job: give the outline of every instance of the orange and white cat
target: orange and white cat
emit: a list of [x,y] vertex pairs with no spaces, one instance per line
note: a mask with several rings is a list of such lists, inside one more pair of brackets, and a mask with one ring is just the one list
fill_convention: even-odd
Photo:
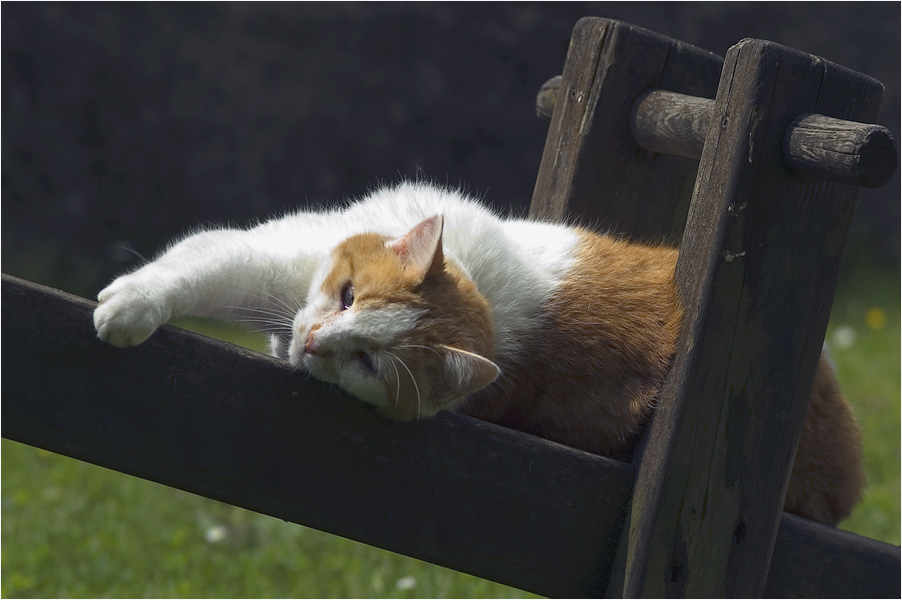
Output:
[[[246,230],[222,229],[201,231],[183,239],[154,261],[118,279],[100,293],[94,320],[100,338],[119,347],[139,344],[174,315],[215,316],[240,321],[270,333],[272,353],[326,382],[334,383],[395,419],[423,419],[441,410],[457,411],[596,453],[621,458],[653,409],[656,393],[669,367],[683,315],[673,281],[677,250],[635,244],[570,226],[502,218],[456,191],[410,183],[382,189],[342,209],[325,212],[298,212]],[[850,409],[839,390],[828,359],[821,358],[787,496],[785,509],[829,524],[849,515],[864,486],[859,433]]]

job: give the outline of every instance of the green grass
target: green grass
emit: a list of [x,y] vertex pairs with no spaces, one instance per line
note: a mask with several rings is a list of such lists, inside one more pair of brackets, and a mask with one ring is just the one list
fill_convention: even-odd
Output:
[[522,592],[429,564],[90,465],[3,440],[2,596],[10,597],[521,597]]
[[[261,515],[9,441],[2,441],[2,596],[6,597],[363,597],[526,597],[521,591]],[[899,275],[858,270],[842,279],[828,333],[841,384],[854,407],[864,432],[866,463],[870,485],[865,499],[842,528],[899,545],[900,521],[900,287]],[[231,330],[215,329],[221,337],[260,349],[259,338]],[[215,332],[205,323],[189,323],[190,328],[207,333]]]
[[865,465],[869,484],[863,501],[839,527],[862,535],[900,545],[900,423],[900,305],[900,273],[881,273],[866,269],[860,269],[843,278],[833,307],[827,338],[844,393],[852,405],[863,433]]

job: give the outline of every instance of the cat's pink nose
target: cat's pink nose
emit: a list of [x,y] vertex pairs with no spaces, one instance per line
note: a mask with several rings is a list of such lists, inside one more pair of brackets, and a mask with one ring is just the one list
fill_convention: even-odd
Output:
[[304,348],[305,353],[315,355],[319,354],[319,347],[315,342],[313,330],[308,335]]

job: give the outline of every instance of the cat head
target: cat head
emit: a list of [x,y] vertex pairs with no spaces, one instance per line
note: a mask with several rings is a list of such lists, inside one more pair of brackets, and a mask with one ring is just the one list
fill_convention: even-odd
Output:
[[317,378],[335,384],[396,419],[409,420],[432,415],[441,409],[454,410],[466,397],[492,383],[501,371],[491,360],[494,343],[490,306],[471,280],[452,262],[445,260],[442,245],[443,217],[437,216],[423,221],[399,239],[373,233],[356,234],[336,246],[315,280],[306,305],[295,317],[289,360]]

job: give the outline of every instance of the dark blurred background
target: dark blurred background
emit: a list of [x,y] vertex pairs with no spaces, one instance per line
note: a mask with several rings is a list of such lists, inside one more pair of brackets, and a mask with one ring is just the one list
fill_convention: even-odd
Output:
[[[454,185],[461,184],[505,210],[525,211],[531,196],[548,125],[535,117],[534,98],[541,83],[562,69],[572,27],[580,17],[590,15],[620,19],[723,55],[743,37],[764,38],[817,55],[880,79],[886,87],[881,124],[900,135],[900,3],[488,3],[461,4],[253,3],[3,3],[2,8],[2,271],[92,297],[116,273],[137,263],[125,246],[150,258],[170,238],[202,222],[244,224],[303,205],[360,196],[379,183],[420,176]],[[853,238],[856,254],[898,270],[900,259],[900,178],[898,172],[884,189],[862,191]]]

